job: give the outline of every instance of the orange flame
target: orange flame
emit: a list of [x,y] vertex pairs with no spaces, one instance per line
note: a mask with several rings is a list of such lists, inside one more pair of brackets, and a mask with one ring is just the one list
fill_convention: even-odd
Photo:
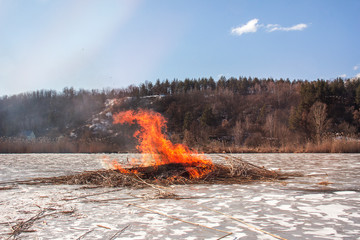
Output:
[[[137,123],[140,127],[140,130],[136,131],[134,135],[139,141],[137,148],[142,154],[141,164],[144,166],[153,165],[154,167],[167,164],[182,164],[191,178],[202,178],[212,171],[214,167],[212,161],[205,158],[205,156],[195,151],[190,151],[187,146],[180,144],[174,144],[169,141],[162,132],[162,129],[166,130],[166,119],[160,114],[152,111],[144,110],[135,111],[129,110],[130,111],[120,112],[114,115],[114,124],[125,124],[123,123],[133,124]],[[115,161],[112,164],[114,168],[123,173],[130,173],[122,165]],[[151,159],[148,158],[150,154]]]

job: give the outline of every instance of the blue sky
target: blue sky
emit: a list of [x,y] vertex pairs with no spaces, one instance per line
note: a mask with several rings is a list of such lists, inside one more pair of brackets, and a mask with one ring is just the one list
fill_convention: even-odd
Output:
[[340,76],[348,78],[359,76],[360,72],[360,1],[356,0],[337,1],[329,0],[272,0],[259,0],[237,1],[227,0],[107,0],[0,0],[0,96],[42,89],[53,89],[61,91],[65,87],[90,89],[115,88],[127,87],[131,84],[138,85],[145,81],[207,77],[211,76],[217,80],[221,75],[228,77],[245,76],[316,80],[317,78],[332,79]]

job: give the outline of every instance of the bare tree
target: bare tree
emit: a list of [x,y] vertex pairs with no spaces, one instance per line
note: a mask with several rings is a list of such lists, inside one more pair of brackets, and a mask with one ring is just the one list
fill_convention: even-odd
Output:
[[243,130],[242,124],[240,120],[238,120],[233,128],[233,134],[235,142],[236,145],[240,145],[242,143],[244,132],[244,128]]
[[310,109],[309,119],[311,124],[315,131],[315,137],[318,144],[321,143],[322,138],[324,135],[327,129],[329,124],[329,120],[327,120],[327,105],[321,102],[318,101],[314,103]]
[[263,126],[264,130],[268,132],[269,133],[269,137],[272,138],[274,137],[275,127],[275,120],[274,115],[275,114],[271,113],[267,115],[265,125]]

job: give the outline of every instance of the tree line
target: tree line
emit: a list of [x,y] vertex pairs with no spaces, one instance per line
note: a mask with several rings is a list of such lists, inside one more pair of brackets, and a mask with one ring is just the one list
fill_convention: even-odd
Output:
[[[119,99],[126,98],[131,99],[117,106],[113,110],[118,111],[142,107],[151,109],[164,115],[168,121],[168,136],[175,142],[187,143],[190,147],[195,147],[205,151],[211,151],[215,148],[222,149],[236,149],[243,147],[254,149],[265,146],[269,148],[282,149],[291,146],[295,148],[310,143],[318,145],[325,141],[335,139],[355,139],[359,138],[360,122],[360,79],[342,79],[309,81],[267,78],[263,79],[247,77],[229,78],[222,77],[216,81],[212,77],[206,78],[178,80],[158,80],[154,83],[147,81],[138,86],[132,85],[126,88],[120,89],[89,90],[66,88],[61,92],[50,90],[42,90],[10,96],[4,96],[0,98],[0,137],[16,137],[29,130],[33,131],[37,137],[50,137],[54,138],[68,134],[73,130],[80,127],[95,114],[103,110],[107,99]],[[101,138],[99,141],[109,141],[115,147],[121,150],[124,140],[113,138]],[[97,138],[96,134],[87,133],[86,138]],[[117,131],[122,131],[121,127],[116,127]],[[159,96],[153,99],[148,96]]]

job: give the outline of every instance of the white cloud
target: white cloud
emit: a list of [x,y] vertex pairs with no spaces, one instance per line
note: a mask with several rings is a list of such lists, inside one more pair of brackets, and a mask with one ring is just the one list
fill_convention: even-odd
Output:
[[359,65],[355,65],[353,68],[354,72],[355,71],[359,69]]
[[231,29],[231,33],[239,36],[245,33],[252,33],[256,32],[259,27],[258,23],[259,19],[256,19],[256,18],[249,21],[245,24],[239,27],[233,28]]
[[278,24],[268,24],[267,23],[266,28],[268,32],[272,32],[277,30],[282,27]]
[[359,78],[360,78],[360,73],[359,73],[354,77]]
[[338,76],[341,78],[346,78],[348,76],[346,74],[342,74]]
[[307,28],[309,26],[306,24],[302,23],[298,24],[288,27],[282,27],[281,25],[277,24],[268,24],[266,25],[262,24],[258,24],[259,20],[260,19],[254,18],[243,25],[239,27],[233,28],[231,29],[231,33],[239,36],[245,33],[253,33],[257,32],[258,29],[262,28],[266,30],[267,32],[282,31],[287,31],[285,32],[292,31],[301,31]]
[[268,24],[266,27],[266,28],[268,32],[281,31],[301,31],[308,27],[307,24],[302,23],[289,27],[283,27],[278,24]]

